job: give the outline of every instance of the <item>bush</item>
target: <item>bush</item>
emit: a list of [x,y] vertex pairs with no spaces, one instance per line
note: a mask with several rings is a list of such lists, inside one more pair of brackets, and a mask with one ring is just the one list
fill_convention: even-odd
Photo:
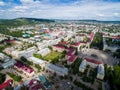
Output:
[[6,73],[12,78],[13,78],[14,81],[16,81],[20,82],[21,80],[21,76],[16,75],[12,73]]

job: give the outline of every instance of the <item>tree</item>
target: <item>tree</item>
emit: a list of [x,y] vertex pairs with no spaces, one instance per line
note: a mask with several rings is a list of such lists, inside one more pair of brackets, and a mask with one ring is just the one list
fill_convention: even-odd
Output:
[[1,73],[0,74],[0,84],[1,84],[5,81],[6,77],[6,75]]
[[52,51],[53,51],[53,48],[50,46],[47,47]]
[[103,40],[102,33],[97,32],[95,35],[91,44],[91,47],[96,47],[100,49],[101,51],[103,48]]
[[88,40],[87,36],[84,36],[83,41],[85,42],[89,41]]
[[5,90],[14,90],[14,88],[10,86],[8,87],[6,87]]
[[114,69],[114,83],[118,89],[119,90],[120,90],[120,67],[119,66],[115,66]]

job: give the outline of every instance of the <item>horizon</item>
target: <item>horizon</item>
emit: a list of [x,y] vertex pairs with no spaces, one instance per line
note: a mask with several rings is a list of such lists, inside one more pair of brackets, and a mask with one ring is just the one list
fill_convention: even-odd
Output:
[[21,19],[41,19],[45,20],[43,19],[48,20],[57,20],[60,21],[58,20],[63,21],[96,21],[100,22],[98,21],[103,22],[120,22],[120,20],[103,20],[91,19],[54,19],[44,18],[40,18],[28,17],[19,17],[17,18],[5,19],[0,18],[0,20],[8,20]]
[[85,0],[50,0],[1,0],[0,3],[0,19],[12,19],[24,17],[27,18],[45,19],[50,19],[67,20],[89,20],[106,21],[120,21],[120,0]]

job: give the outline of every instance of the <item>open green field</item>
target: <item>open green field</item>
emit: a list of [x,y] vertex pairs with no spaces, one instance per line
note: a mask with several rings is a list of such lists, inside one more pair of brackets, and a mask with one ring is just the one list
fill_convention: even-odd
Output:
[[44,55],[44,59],[49,60],[54,60],[60,57],[58,56],[61,56],[61,53],[59,52],[54,51],[50,53],[45,56]]

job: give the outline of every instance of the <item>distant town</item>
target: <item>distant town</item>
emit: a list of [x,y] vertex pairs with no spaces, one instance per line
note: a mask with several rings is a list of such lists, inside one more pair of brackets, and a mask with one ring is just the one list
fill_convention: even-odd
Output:
[[79,21],[70,20],[72,21],[58,20],[43,20],[24,18],[19,18],[12,20],[0,20],[0,90],[120,90],[120,23],[110,22],[91,21],[89,20],[84,21],[77,20]]

